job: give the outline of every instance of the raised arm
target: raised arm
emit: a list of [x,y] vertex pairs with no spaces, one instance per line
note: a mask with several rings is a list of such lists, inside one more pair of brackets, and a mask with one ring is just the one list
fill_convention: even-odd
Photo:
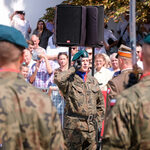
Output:
[[61,91],[61,92],[66,93],[68,88],[68,80],[70,79],[71,75],[73,75],[75,73],[75,69],[76,68],[72,67],[66,71],[60,72],[56,71],[54,75],[54,81],[57,85]]

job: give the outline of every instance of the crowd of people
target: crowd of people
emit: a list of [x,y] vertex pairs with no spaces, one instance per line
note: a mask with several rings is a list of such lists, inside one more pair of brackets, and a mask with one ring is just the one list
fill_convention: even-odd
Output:
[[[38,107],[42,107],[38,112],[45,111],[46,115],[44,120],[48,121],[49,114],[53,113],[52,117],[55,117],[52,110],[48,111],[47,108],[52,107],[51,104],[46,104],[45,100],[51,101],[57,110],[64,135],[66,147],[71,150],[76,149],[83,149],[96,150],[99,139],[97,139],[100,129],[103,136],[104,149],[123,148],[124,145],[127,149],[136,143],[130,143],[128,138],[137,138],[136,140],[138,143],[138,137],[134,137],[127,132],[128,129],[132,128],[132,117],[134,118],[137,113],[135,113],[135,104],[130,96],[136,99],[136,104],[138,101],[138,96],[141,97],[145,93],[137,93],[134,89],[139,89],[141,85],[145,88],[146,81],[132,88],[133,95],[130,91],[122,93],[126,88],[127,89],[131,86],[130,82],[132,75],[136,78],[137,83],[143,72],[143,66],[147,66],[150,59],[146,59],[149,54],[148,50],[150,42],[150,38],[144,40],[144,37],[150,32],[150,23],[149,26],[144,25],[138,26],[141,30],[137,30],[137,44],[136,48],[138,77],[133,75],[132,56],[132,51],[130,47],[129,20],[129,15],[125,13],[123,20],[118,23],[117,28],[117,32],[120,38],[116,38],[113,31],[108,29],[106,22],[104,25],[104,45],[95,49],[95,55],[93,59],[92,51],[92,47],[87,47],[71,46],[71,64],[69,67],[69,59],[68,57],[69,47],[61,47],[54,45],[54,28],[53,24],[46,23],[42,20],[38,20],[36,29],[32,32],[29,22],[25,18],[25,11],[16,11],[11,16],[11,25],[22,33],[27,42],[28,46],[20,44],[18,39],[16,43],[11,41],[6,38],[3,40],[24,48],[25,49],[21,49],[22,56],[20,71],[27,85],[22,81],[24,84],[24,88],[31,87],[27,91],[28,95],[23,94],[29,100],[25,100],[26,106]],[[60,128],[58,128],[58,137],[53,140],[59,139],[61,144],[63,140],[62,140]],[[143,64],[142,49],[142,44],[145,44],[144,51],[144,56],[145,60]],[[91,68],[94,67],[94,77],[91,76]],[[128,120],[131,124],[124,130],[120,128],[125,128]],[[37,90],[30,91],[32,86],[36,87]],[[21,130],[27,129],[26,124],[25,123]],[[131,116],[128,113],[128,109],[134,108],[134,110],[130,110]],[[7,47],[7,42],[6,45],[2,41],[2,46]],[[125,99],[125,104],[119,99]],[[125,110],[126,114],[120,110],[122,108]],[[32,145],[25,145],[32,147],[33,143],[28,141]],[[94,59],[94,66],[91,64]],[[104,119],[105,114],[105,123],[102,123]],[[138,119],[142,122],[142,117]],[[44,132],[48,140],[48,135]],[[121,138],[121,142],[116,142]],[[31,99],[29,93],[33,96]],[[0,109],[1,107],[1,98],[0,100]],[[62,146],[57,145],[59,149]],[[12,35],[17,39],[16,35]],[[117,97],[121,92],[121,96]],[[44,102],[39,101],[45,99]],[[41,106],[37,105],[41,102]],[[140,113],[143,115],[142,109]],[[123,117],[128,117],[125,119],[121,118]],[[35,103],[32,103],[32,98]],[[124,105],[129,105],[128,108]],[[39,100],[35,101],[34,98]],[[143,105],[145,106],[146,100]],[[117,128],[115,125],[117,122]],[[138,125],[139,122],[136,120]]]

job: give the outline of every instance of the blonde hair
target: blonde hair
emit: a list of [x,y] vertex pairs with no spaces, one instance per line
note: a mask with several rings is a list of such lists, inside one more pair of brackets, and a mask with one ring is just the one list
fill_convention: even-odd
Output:
[[103,53],[102,54],[105,58],[106,62],[104,66],[104,67],[109,68],[111,67],[111,62],[110,58],[107,54]]

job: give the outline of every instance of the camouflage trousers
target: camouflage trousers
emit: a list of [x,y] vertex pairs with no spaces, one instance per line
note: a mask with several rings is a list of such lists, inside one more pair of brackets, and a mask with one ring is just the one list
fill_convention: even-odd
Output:
[[97,146],[96,141],[96,131],[89,132],[87,131],[82,131],[78,129],[64,129],[63,132],[64,130],[64,135],[66,147],[69,149],[67,150],[96,150]]

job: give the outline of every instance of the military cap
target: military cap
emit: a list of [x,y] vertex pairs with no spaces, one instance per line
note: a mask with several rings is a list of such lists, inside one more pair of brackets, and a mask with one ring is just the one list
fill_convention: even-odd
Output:
[[72,61],[74,61],[81,57],[84,58],[84,57],[88,57],[88,52],[85,50],[78,50],[80,51],[76,53],[73,57]]
[[148,34],[144,39],[144,43],[149,44],[150,44],[150,34]]
[[21,32],[16,29],[15,28],[3,25],[0,25],[0,41],[6,41],[16,45],[19,46],[24,47],[22,48],[27,48],[28,46],[24,37]]
[[118,55],[117,53],[116,57],[117,59],[119,55],[120,56],[130,58],[132,57],[132,53],[131,48],[122,44],[121,45],[118,50]]

